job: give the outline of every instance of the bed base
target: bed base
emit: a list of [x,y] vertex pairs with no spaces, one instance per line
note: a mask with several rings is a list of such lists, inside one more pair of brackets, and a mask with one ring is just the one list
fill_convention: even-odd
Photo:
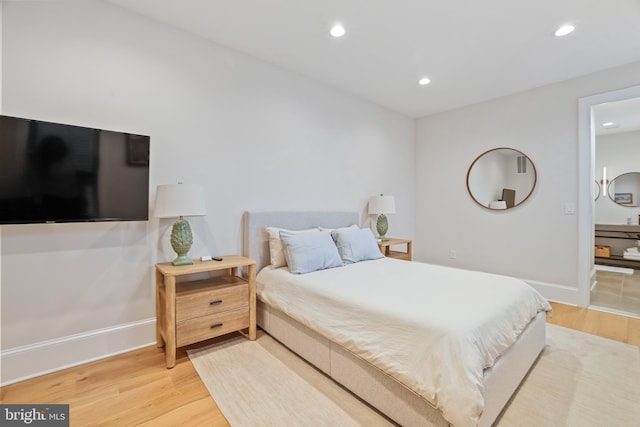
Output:
[[[258,301],[257,324],[268,333],[283,344],[388,417],[402,426],[448,426],[449,424],[431,404],[393,378],[336,343],[331,341],[276,309]],[[545,344],[546,322],[544,313],[539,313],[526,328],[516,343],[501,356],[493,367],[485,370],[484,387],[485,409],[480,419],[479,426],[487,427],[492,425],[543,349]]]

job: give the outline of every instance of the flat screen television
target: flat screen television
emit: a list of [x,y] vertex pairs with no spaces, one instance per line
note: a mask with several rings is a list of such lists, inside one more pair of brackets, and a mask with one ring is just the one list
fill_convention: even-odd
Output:
[[150,137],[146,136],[0,115],[0,224],[117,221],[139,221],[148,220],[149,184],[149,159]]

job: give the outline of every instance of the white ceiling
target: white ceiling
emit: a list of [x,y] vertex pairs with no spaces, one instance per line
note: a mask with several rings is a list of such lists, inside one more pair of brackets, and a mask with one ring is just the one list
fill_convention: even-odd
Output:
[[[631,99],[614,102],[609,102],[597,105],[593,107],[593,114],[596,136],[605,135],[617,133],[621,133],[635,131],[640,131],[640,98],[633,98]],[[602,126],[603,123],[613,123],[613,126],[607,127]]]
[[[600,70],[640,60],[640,0],[314,0],[110,0],[115,4],[318,80],[411,117],[420,117],[591,73]],[[563,23],[572,23],[577,29],[564,38],[554,37],[553,32]],[[341,22],[346,28],[346,35],[338,40],[327,33],[334,22]],[[426,74],[433,83],[418,87],[417,80]]]

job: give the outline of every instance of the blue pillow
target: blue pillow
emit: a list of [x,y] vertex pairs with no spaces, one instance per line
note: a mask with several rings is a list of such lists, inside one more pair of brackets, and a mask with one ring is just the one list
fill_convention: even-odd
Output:
[[384,258],[372,232],[369,228],[355,230],[336,230],[332,232],[332,236],[335,241],[340,256],[345,263],[355,263],[360,261]]
[[281,229],[280,236],[291,274],[303,274],[319,270],[344,266],[341,258],[329,232],[305,233],[295,234]]

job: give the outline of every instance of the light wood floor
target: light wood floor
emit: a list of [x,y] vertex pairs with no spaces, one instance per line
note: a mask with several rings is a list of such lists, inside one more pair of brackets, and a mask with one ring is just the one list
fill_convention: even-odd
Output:
[[[175,368],[165,369],[163,351],[155,347],[148,347],[143,349],[65,370],[4,387],[0,391],[0,403],[29,403],[70,404],[71,426],[216,426],[228,426],[227,422],[212,399],[189,360],[184,349],[179,349]],[[640,320],[598,311],[553,303],[554,315],[548,322],[638,346],[640,346]]]

